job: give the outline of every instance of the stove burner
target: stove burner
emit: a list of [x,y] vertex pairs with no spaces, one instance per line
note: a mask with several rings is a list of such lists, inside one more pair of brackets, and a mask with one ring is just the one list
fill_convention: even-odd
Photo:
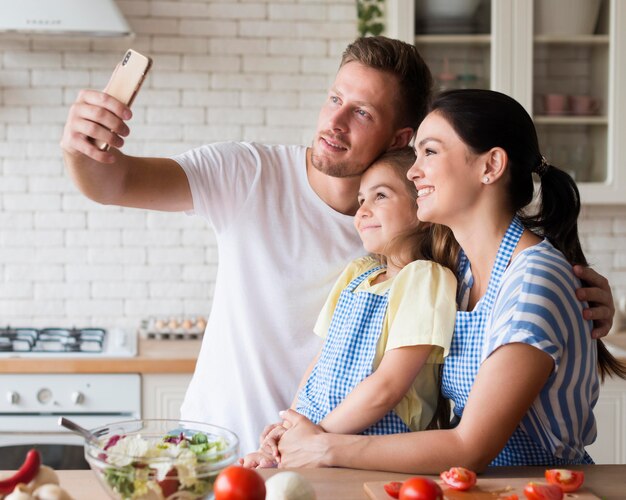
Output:
[[29,328],[7,328],[0,328],[0,352],[49,352],[67,353],[88,352],[92,353],[102,352],[106,330],[99,328],[45,328],[41,329]]

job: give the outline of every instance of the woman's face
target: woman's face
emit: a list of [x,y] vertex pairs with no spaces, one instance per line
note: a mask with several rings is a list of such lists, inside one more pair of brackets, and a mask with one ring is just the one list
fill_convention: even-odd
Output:
[[477,200],[481,186],[481,170],[478,165],[480,155],[473,154],[444,117],[436,111],[430,113],[421,124],[416,134],[415,145],[416,161],[407,174],[418,190],[417,215],[420,221],[438,223],[450,226],[458,215],[466,213]]
[[395,168],[382,162],[372,165],[362,176],[358,195],[359,207],[354,219],[355,226],[363,242],[365,249],[369,252],[388,256],[386,250],[388,243],[401,233],[417,224],[415,199],[409,191],[410,185],[400,176]]

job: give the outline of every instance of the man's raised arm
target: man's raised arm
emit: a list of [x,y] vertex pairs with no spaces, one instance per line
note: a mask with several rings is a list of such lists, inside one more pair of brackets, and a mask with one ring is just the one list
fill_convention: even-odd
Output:
[[[70,109],[61,142],[66,168],[73,181],[81,192],[92,200],[104,204],[169,211],[189,210],[193,208],[191,193],[186,175],[178,163],[168,158],[143,158],[127,156],[118,150],[124,143],[124,138],[131,132],[125,122],[132,116],[130,109],[115,98],[96,90],[82,90]],[[101,151],[94,143],[94,139],[111,145],[110,151]]]

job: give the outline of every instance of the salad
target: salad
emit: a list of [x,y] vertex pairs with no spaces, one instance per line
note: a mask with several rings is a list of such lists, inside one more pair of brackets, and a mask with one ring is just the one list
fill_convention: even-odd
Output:
[[102,441],[98,458],[98,469],[107,485],[119,498],[136,500],[179,499],[189,499],[202,498],[211,493],[216,476],[222,468],[230,463],[228,454],[221,453],[229,447],[226,440],[219,436],[208,436],[202,432],[190,433],[186,434],[182,432],[166,435],[160,438],[146,438],[139,434],[125,435],[113,435]]

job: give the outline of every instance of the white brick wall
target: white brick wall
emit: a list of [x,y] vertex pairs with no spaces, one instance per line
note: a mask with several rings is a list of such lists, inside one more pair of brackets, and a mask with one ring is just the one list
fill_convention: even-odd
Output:
[[[145,315],[208,314],[218,262],[214,236],[200,219],[173,214],[98,206],[78,193],[64,173],[58,143],[68,108],[82,86],[102,88],[123,52],[129,45],[154,57],[154,68],[133,107],[132,132],[125,149],[130,154],[171,155],[205,142],[230,139],[278,143],[308,143],[312,136],[319,106],[335,71],[343,48],[356,34],[354,0],[214,0],[117,0],[137,35],[134,41],[0,37],[0,325],[117,325],[135,329]],[[586,207],[581,225],[584,245],[593,264],[609,276],[617,293],[626,294],[626,207]]]

